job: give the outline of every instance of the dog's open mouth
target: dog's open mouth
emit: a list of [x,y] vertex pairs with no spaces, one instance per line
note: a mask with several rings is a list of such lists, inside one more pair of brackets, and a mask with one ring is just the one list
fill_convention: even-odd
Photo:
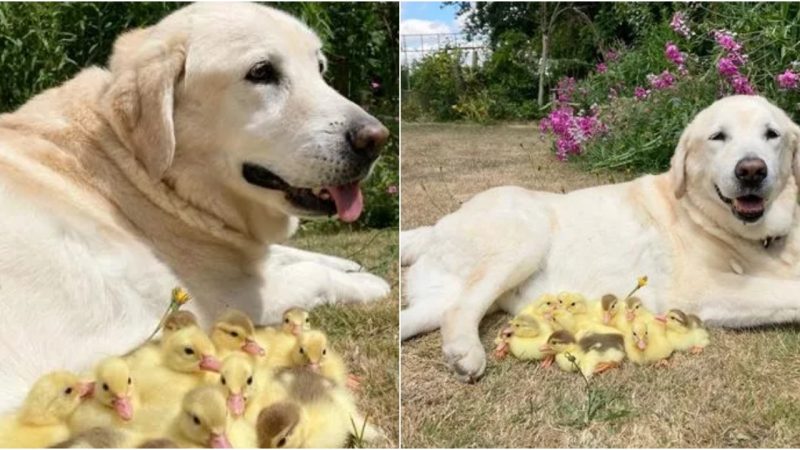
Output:
[[260,165],[245,162],[242,167],[242,176],[249,183],[266,189],[282,191],[286,199],[295,207],[311,214],[325,214],[330,216],[337,214],[339,219],[345,222],[352,222],[358,219],[363,209],[363,198],[359,183],[355,182],[337,186],[329,186],[314,188],[297,188],[290,185],[277,175]]
[[760,219],[763,215],[765,211],[765,202],[763,197],[754,194],[750,194],[733,198],[729,198],[724,196],[718,186],[715,184],[716,191],[720,199],[731,207],[732,212],[740,219],[746,222],[754,222]]

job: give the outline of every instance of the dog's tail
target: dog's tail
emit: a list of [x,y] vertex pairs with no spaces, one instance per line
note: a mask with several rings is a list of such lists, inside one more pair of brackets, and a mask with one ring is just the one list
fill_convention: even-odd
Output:
[[424,251],[433,237],[433,226],[425,226],[414,229],[401,232],[400,237],[401,266],[408,266],[414,263]]

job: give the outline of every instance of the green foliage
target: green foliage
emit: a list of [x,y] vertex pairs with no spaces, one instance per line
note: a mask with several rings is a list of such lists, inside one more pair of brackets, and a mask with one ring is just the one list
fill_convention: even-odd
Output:
[[[636,173],[659,172],[668,168],[669,160],[682,130],[699,111],[721,96],[731,94],[731,89],[718,73],[716,65],[721,53],[713,38],[713,31],[723,29],[737,33],[737,37],[749,59],[742,71],[760,94],[766,97],[788,112],[797,121],[800,117],[800,92],[796,90],[780,90],[775,77],[800,60],[800,7],[796,4],[761,3],[755,4],[733,3],[695,4],[693,5],[651,6],[642,12],[643,5],[622,7],[631,10],[633,17],[645,17],[649,24],[636,29],[638,37],[617,63],[610,63],[608,71],[603,74],[594,73],[579,80],[575,106],[577,110],[588,110],[592,104],[597,105],[600,119],[608,126],[608,133],[586,143],[582,159],[591,169],[621,169]],[[635,86],[648,87],[647,74],[657,74],[669,69],[679,79],[675,86],[661,91],[654,90],[645,101],[637,101],[632,98]],[[688,76],[677,76],[676,67],[664,57],[666,42],[675,42],[687,56]],[[695,35],[688,40],[676,35],[668,25],[674,10],[685,10]],[[619,93],[620,98],[609,99],[611,87]]]
[[[104,65],[110,54],[115,38],[126,29],[152,25],[186,3],[166,3],[78,2],[73,3],[0,3],[0,62],[4,75],[0,80],[0,112],[12,111],[39,92],[59,84],[74,76],[80,69],[93,65]],[[325,50],[329,60],[328,82],[340,92],[363,106],[393,129],[393,136],[384,154],[364,188],[370,208],[357,226],[376,227],[395,226],[398,222],[398,196],[387,193],[388,185],[397,184],[398,176],[397,117],[399,93],[397,89],[399,8],[396,3],[301,2],[281,2],[271,5],[297,16],[318,33],[325,43]],[[371,81],[378,81],[381,86],[377,91],[370,88]]]

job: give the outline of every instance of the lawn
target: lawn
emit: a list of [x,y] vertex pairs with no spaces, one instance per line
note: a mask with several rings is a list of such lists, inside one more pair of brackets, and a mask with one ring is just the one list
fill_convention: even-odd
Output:
[[399,408],[398,385],[398,300],[399,292],[397,279],[398,241],[397,230],[386,229],[331,234],[323,233],[301,233],[289,243],[299,248],[348,258],[359,262],[371,272],[387,279],[393,288],[388,299],[365,305],[320,306],[312,311],[313,325],[326,331],[335,349],[343,354],[351,371],[361,378],[361,388],[356,395],[360,409],[387,434],[388,440],[374,445],[397,448],[398,444],[398,415]]
[[[442,358],[439,331],[407,341],[402,345],[402,445],[406,447],[795,447],[800,445],[800,327],[794,326],[737,331],[712,330],[712,344],[701,356],[676,355],[669,368],[637,367],[630,364],[597,377],[588,386],[581,377],[509,358],[500,362],[490,358],[484,378],[473,385],[462,384],[453,377]],[[542,139],[534,125],[478,125],[404,124],[402,130],[402,161],[403,229],[432,224],[476,193],[496,185],[515,184],[533,189],[559,192],[628,179],[630,173],[589,173],[574,165],[557,162],[550,151],[548,140]],[[508,316],[499,312],[485,318],[481,325],[481,338],[487,351]]]

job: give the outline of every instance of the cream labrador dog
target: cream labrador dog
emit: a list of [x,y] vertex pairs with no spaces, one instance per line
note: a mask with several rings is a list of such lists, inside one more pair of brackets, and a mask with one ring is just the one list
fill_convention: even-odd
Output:
[[640,294],[647,307],[659,312],[674,307],[696,314],[713,325],[738,327],[800,320],[800,237],[798,233],[798,189],[794,181],[800,178],[798,147],[800,130],[784,112],[761,97],[736,96],[721,99],[697,115],[681,136],[668,173],[645,176],[626,183],[596,187],[563,194],[530,191],[517,187],[501,187],[482,192],[432,226],[418,228],[401,234],[401,259],[408,267],[403,287],[408,306],[400,315],[403,339],[441,327],[444,356],[461,380],[472,381],[480,377],[485,369],[485,353],[478,336],[478,323],[491,308],[498,308],[513,314],[542,293],[569,290],[582,292],[596,298],[608,292],[625,294],[638,275],[649,275],[651,282]]
[[296,19],[276,10],[252,4],[196,4],[179,10],[151,28],[135,30],[118,38],[108,69],[89,68],[61,86],[38,95],[15,112],[0,116],[0,412],[18,405],[31,383],[46,371],[57,369],[84,370],[99,357],[126,352],[149,336],[166,307],[172,286],[184,285],[196,299],[188,305],[206,322],[227,306],[237,307],[263,323],[274,322],[288,306],[312,307],[320,303],[368,301],[385,297],[390,291],[386,282],[347,260],[271,245],[286,239],[296,228],[298,216],[336,215],[344,221],[356,220],[364,207],[359,182],[367,176],[389,132],[377,120],[327,86],[322,76],[326,64],[318,37]]

